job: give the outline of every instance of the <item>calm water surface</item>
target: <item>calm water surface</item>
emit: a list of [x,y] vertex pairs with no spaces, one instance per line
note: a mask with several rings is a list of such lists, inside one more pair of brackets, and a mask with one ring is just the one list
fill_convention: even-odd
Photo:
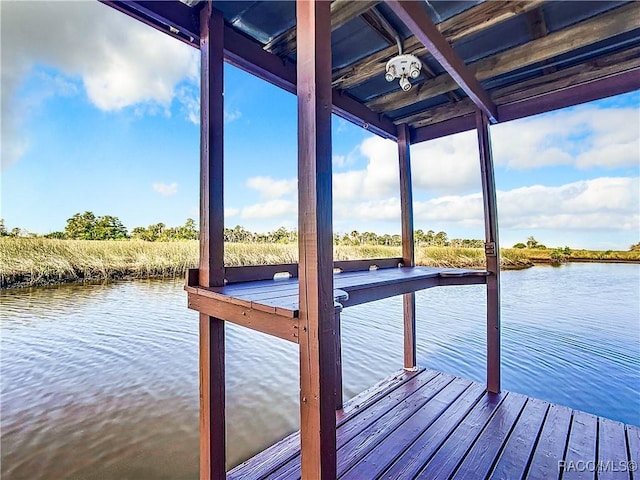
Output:
[[[181,280],[123,282],[106,285],[72,286],[1,292],[1,477],[7,480],[70,479],[196,479],[198,472],[198,314],[187,309]],[[640,265],[573,264],[559,268],[543,267],[503,273],[503,388],[640,426]],[[298,428],[298,370],[296,345],[230,325],[227,331],[227,384],[229,461],[232,466]],[[480,286],[434,288],[417,293],[419,364],[480,381],[484,380],[484,288]],[[399,369],[402,364],[402,299],[395,298],[346,309],[343,313],[343,343],[345,398],[352,396]]]

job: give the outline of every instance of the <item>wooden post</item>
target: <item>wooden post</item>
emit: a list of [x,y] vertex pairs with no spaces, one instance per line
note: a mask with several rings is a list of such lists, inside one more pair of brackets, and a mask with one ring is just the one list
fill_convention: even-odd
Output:
[[336,409],[338,410],[343,408],[343,400],[342,369],[341,342],[341,314],[342,308],[338,303],[335,308],[335,335],[336,357],[336,372],[335,387]]
[[336,336],[333,285],[331,116],[332,106],[331,77],[331,54],[330,1],[297,0],[297,87],[298,109],[298,193],[299,237],[299,297],[300,301],[299,328],[301,403],[301,471],[303,479],[336,479],[336,428],[335,417],[336,397]]
[[[224,247],[223,243],[224,227],[223,186],[223,114],[224,110],[223,93],[223,16],[219,11],[212,9],[210,2],[202,10],[200,16],[201,90],[201,125],[200,220],[200,245],[199,284],[203,286],[214,286],[223,285],[224,275]],[[204,314],[200,315],[200,480],[206,480],[226,478],[225,404],[225,340],[224,321]]]
[[[409,125],[403,124],[398,126],[398,141],[400,186],[401,214],[402,254],[404,266],[415,266],[412,188],[410,158]],[[404,341],[404,368],[408,370],[415,370],[417,365],[416,352],[415,294],[414,292],[403,295]]]
[[489,122],[485,113],[478,110],[475,115],[478,138],[484,206],[485,234],[485,249],[487,269],[490,273],[487,279],[487,391],[496,393],[500,392],[500,259],[495,181],[489,130]]

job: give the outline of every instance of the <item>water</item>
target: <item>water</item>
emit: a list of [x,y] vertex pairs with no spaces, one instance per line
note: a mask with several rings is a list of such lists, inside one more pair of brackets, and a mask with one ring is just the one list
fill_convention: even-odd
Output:
[[[124,281],[107,285],[69,286],[3,292],[0,298],[2,309],[1,354],[2,479],[196,479],[198,472],[198,336],[197,313],[187,310],[182,281]],[[528,270],[503,272],[503,388],[640,426],[640,265],[572,264],[560,268],[536,267]],[[298,366],[296,345],[231,325],[227,331],[227,412],[230,466],[237,463],[298,428]],[[434,288],[417,293],[419,364],[480,381],[484,381],[484,321],[485,295],[483,286]],[[343,343],[345,399],[397,371],[402,365],[402,301],[399,297],[346,309],[343,313]]]

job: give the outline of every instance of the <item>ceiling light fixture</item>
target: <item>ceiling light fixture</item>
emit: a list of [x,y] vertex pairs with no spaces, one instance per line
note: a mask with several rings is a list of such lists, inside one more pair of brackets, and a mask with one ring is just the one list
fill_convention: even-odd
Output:
[[414,55],[408,54],[403,54],[400,49],[400,54],[387,61],[385,78],[389,83],[395,79],[399,79],[399,83],[402,90],[409,91],[412,86],[408,78],[417,79],[420,74],[422,66],[420,59]]

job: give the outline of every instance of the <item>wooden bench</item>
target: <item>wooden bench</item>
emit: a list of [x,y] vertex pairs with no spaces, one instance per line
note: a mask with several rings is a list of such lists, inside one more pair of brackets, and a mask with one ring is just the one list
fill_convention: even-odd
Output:
[[[198,269],[189,270],[185,289],[188,293],[188,304],[190,308],[206,314],[264,332],[291,341],[298,342],[297,321],[299,310],[297,264],[283,264],[237,267],[225,267],[226,285],[218,287],[203,287],[198,285]],[[334,298],[338,309],[437,286],[481,284],[486,283],[487,271],[479,270],[421,267],[403,267],[400,258],[378,259],[334,262]]]

